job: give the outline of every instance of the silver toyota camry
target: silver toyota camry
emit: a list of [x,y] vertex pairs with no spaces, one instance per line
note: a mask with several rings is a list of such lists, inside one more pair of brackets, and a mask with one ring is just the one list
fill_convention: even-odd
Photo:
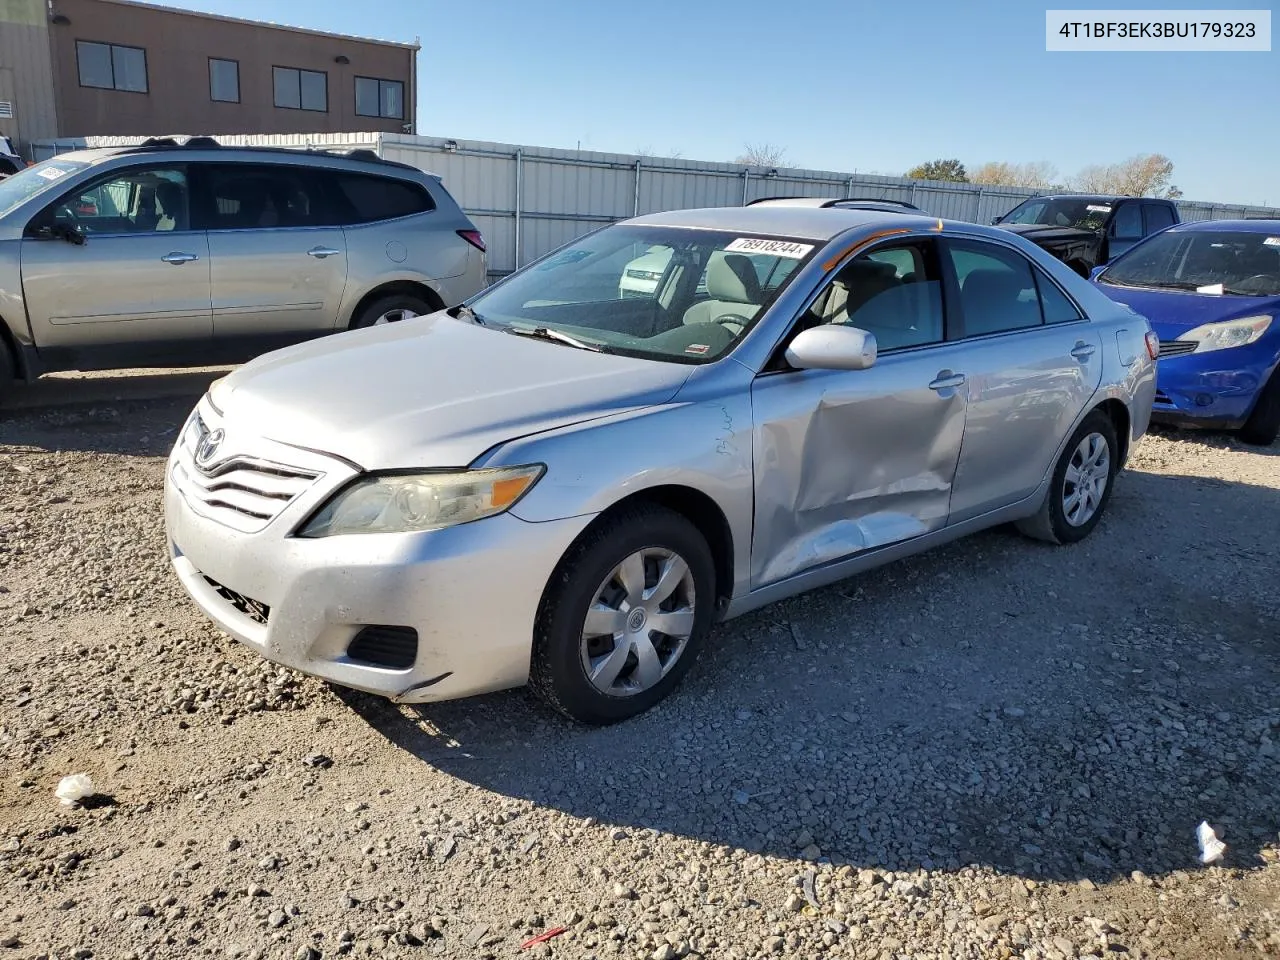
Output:
[[216,383],[189,416],[167,466],[165,502],[173,568],[195,601],[221,628],[269,659],[339,684],[409,702],[451,699],[529,683],[552,705],[580,722],[609,723],[640,713],[670,693],[695,660],[714,623],[992,525],[1013,522],[1030,536],[1066,545],[1090,535],[1105,511],[1117,472],[1149,423],[1158,343],[1146,321],[1028,242],[1006,231],[922,216],[810,202],[671,212],[627,220],[573,241],[456,308],[392,326],[347,333],[264,355]]

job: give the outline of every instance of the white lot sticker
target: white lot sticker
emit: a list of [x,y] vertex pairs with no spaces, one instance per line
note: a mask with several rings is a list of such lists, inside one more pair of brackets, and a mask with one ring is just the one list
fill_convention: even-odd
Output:
[[695,355],[702,355],[707,354],[710,348],[709,345],[703,344],[691,344],[685,348],[685,353]]
[[1086,210],[1093,212],[1100,212],[1105,213],[1110,212],[1112,208],[1106,205],[1090,204],[1086,206]]
[[1220,295],[1224,294],[1224,283],[1213,284],[1202,286],[1196,288],[1197,293]]
[[1280,246],[1280,237],[1268,237],[1263,240],[1264,245],[1273,246]]
[[50,181],[58,179],[66,175],[66,171],[55,167],[50,167],[38,171],[38,175]]
[[814,249],[813,245],[784,241],[747,238],[738,238],[725,247],[725,252],[760,254],[796,259],[801,259]]

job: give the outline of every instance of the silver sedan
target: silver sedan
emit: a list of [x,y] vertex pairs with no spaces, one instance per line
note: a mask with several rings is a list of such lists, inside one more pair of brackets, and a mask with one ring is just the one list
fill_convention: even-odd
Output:
[[1058,261],[1006,231],[908,213],[777,204],[654,214],[599,229],[521,270],[458,308],[391,326],[348,333],[264,355],[215,384],[189,417],[168,463],[165,500],[173,567],[196,603],[226,631],[269,659],[340,684],[404,701],[446,700],[529,683],[554,707],[583,722],[608,723],[637,714],[668,695],[694,662],[714,623],[992,525],[1010,522],[1041,540],[1070,545],[1097,527],[1129,450],[1149,425],[1158,343],[1144,318],[1111,301]]

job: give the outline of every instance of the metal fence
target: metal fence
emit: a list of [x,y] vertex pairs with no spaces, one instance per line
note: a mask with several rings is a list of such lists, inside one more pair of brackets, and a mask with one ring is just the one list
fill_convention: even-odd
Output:
[[[1025,188],[919,181],[873,175],[788,168],[764,168],[722,163],[394,134],[356,133],[352,134],[217,136],[227,146],[273,146],[301,149],[371,148],[381,156],[436,173],[488,239],[490,274],[501,275],[596,227],[639,214],[694,207],[735,206],[766,196],[854,196],[907,201],[940,218],[986,223],[1039,192]],[[1280,209],[1193,201],[1177,202],[1183,220],[1270,216],[1280,218]],[[140,143],[141,137],[95,137],[34,143],[37,159],[84,147]]]

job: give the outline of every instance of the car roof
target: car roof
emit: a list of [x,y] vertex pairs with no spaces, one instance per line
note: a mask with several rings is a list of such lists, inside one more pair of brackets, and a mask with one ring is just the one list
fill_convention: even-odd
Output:
[[[697,228],[828,241],[850,229],[879,225],[917,229],[935,229],[942,220],[925,215],[856,208],[761,204],[750,206],[689,209],[650,214],[623,221],[628,224]],[[976,225],[962,224],[967,229]]]
[[1073,193],[1041,194],[1027,199],[1029,200],[1076,200],[1091,201],[1110,204],[1120,200],[1135,199],[1141,199],[1130,195],[1093,194]]
[[1280,235],[1280,218],[1254,218],[1252,219],[1222,219],[1186,221],[1169,228],[1170,231],[1183,232],[1211,232],[1216,231],[1247,232],[1274,235]]
[[296,159],[301,158],[324,161],[347,161],[379,167],[397,168],[432,177],[438,176],[409,164],[385,159],[369,148],[345,149],[298,149],[281,147],[224,145],[210,137],[191,137],[181,141],[171,138],[151,138],[135,145],[91,148],[57,154],[53,159],[95,164],[119,157],[172,155],[178,158],[196,153],[201,161],[215,160],[248,162],[258,158]]

